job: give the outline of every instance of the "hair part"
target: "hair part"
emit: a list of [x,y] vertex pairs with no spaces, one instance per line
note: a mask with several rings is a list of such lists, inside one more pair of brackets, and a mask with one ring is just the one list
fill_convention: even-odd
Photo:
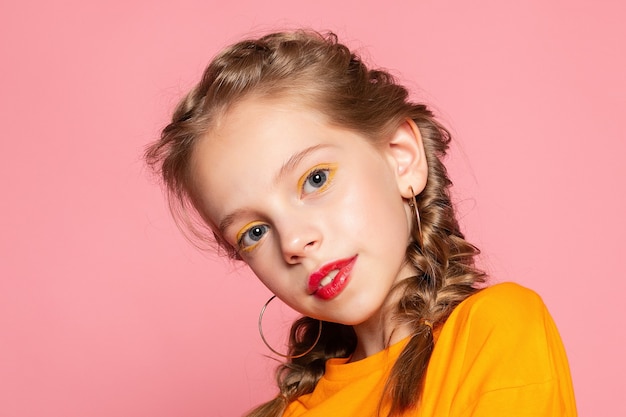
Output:
[[[409,342],[392,368],[381,403],[389,402],[389,416],[397,415],[418,405],[423,386],[424,375],[434,346],[432,331],[424,319],[437,327],[442,325],[456,306],[479,289],[486,275],[474,266],[474,258],[480,251],[466,240],[459,227],[449,193],[450,181],[442,161],[449,146],[450,134],[436,119],[426,105],[409,101],[407,90],[385,71],[370,69],[331,33],[323,35],[316,32],[300,30],[295,32],[273,33],[254,40],[246,40],[230,46],[214,58],[205,71],[200,83],[182,100],[174,112],[171,123],[162,131],[161,138],[146,150],[146,161],[161,177],[166,187],[169,203],[178,224],[201,242],[213,241],[231,257],[238,258],[236,250],[210,229],[210,220],[204,216],[195,196],[190,170],[195,144],[218,126],[222,117],[230,108],[248,97],[271,98],[298,98],[327,117],[330,123],[359,133],[375,143],[384,141],[407,119],[414,120],[422,135],[428,166],[428,175],[426,187],[417,197],[417,208],[420,212],[423,246],[419,245],[418,224],[413,225],[412,242],[406,249],[406,259],[418,271],[415,276],[402,281],[397,289],[403,293],[394,315],[396,319],[409,324],[412,330]],[[325,363],[330,358],[351,356],[356,346],[356,336],[351,326],[324,322],[320,340],[312,351],[303,357],[291,359],[277,369],[277,381],[280,393],[277,397],[250,412],[249,417],[281,416],[289,403],[304,394],[312,392],[324,372]],[[316,340],[319,325],[317,320],[304,316],[292,325],[289,346],[290,356],[305,352]]]

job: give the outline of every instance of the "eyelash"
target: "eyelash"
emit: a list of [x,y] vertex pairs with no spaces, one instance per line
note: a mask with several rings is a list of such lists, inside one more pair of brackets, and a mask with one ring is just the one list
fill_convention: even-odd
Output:
[[[266,224],[258,222],[254,222],[247,225],[238,233],[237,238],[237,247],[242,251],[246,252],[250,251],[259,244],[261,240],[265,235],[269,229],[269,226]],[[256,240],[254,244],[246,245],[244,244],[244,240],[255,228],[262,229],[264,233]]]
[[[336,171],[336,164],[321,164],[314,167],[305,174],[298,182],[298,188],[300,191],[301,195],[305,195],[313,193],[318,193],[323,191],[327,189],[330,184],[331,184]],[[305,188],[307,185],[309,180],[313,179],[317,175],[325,174],[325,180],[319,187],[315,187],[316,189],[305,193]]]

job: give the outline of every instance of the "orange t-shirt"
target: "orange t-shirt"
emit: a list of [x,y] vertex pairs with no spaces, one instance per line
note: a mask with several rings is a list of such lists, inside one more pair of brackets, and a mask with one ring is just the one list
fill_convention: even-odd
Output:
[[[435,333],[436,342],[425,377],[424,392],[419,405],[406,415],[418,417],[443,416],[455,417],[504,416],[510,417],[577,416],[568,363],[559,334],[543,302],[537,294],[516,284],[504,283],[487,288],[463,301],[453,312],[439,331]],[[408,341],[405,339],[376,354],[356,362],[348,363],[348,359],[331,359],[327,361],[325,373],[312,393],[301,396],[287,407],[283,417],[335,417],[352,416],[365,417],[376,416],[386,379],[393,364]],[[389,406],[383,404],[381,416],[385,416]]]

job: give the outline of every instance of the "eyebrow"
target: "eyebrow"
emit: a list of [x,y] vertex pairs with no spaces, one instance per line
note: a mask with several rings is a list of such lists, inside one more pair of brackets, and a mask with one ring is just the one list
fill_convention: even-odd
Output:
[[[288,160],[283,163],[280,169],[273,179],[274,183],[276,183],[289,172],[296,168],[301,161],[310,154],[320,149],[330,147],[332,146],[328,144],[319,144],[317,145],[311,146],[293,154]],[[237,209],[225,216],[220,222],[218,227],[222,235],[228,227],[231,226],[235,219],[249,210],[244,209]]]
[[230,226],[231,226],[235,219],[236,218],[246,212],[246,210],[242,209],[237,209],[224,217],[219,224],[219,229],[221,234],[224,235],[225,230]]
[[289,172],[293,170],[305,157],[317,150],[324,148],[332,146],[328,144],[318,144],[307,148],[292,155],[282,166],[274,178],[274,183],[276,183]]

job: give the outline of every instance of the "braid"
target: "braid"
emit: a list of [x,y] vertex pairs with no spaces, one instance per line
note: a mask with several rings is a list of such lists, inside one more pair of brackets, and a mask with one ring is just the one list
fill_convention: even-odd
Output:
[[393,367],[387,384],[387,394],[391,400],[390,416],[399,414],[416,405],[423,387],[424,374],[434,347],[432,329],[442,325],[457,305],[478,290],[478,286],[485,281],[485,274],[474,267],[473,258],[480,253],[477,248],[465,240],[457,221],[448,190],[452,184],[441,161],[450,141],[450,136],[447,130],[434,120],[432,113],[423,106],[417,105],[414,111],[420,115],[414,119],[420,128],[428,161],[429,171],[426,188],[417,196],[417,206],[422,222],[421,231],[424,248],[419,247],[419,231],[416,224],[412,229],[412,243],[408,246],[406,257],[417,270],[418,274],[401,282],[403,294],[397,309],[397,318],[410,325],[412,333],[409,341]]

